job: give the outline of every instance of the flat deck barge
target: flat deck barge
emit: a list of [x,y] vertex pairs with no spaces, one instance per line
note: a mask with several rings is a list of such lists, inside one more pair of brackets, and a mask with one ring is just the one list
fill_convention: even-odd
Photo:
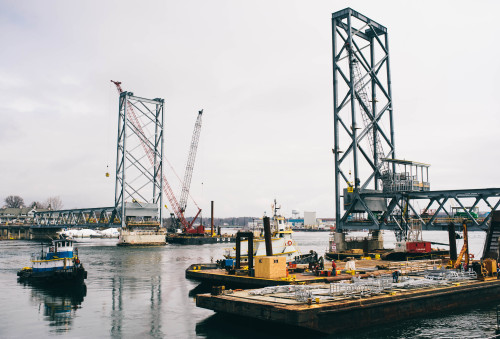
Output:
[[391,286],[367,288],[368,283],[351,283],[317,284],[306,286],[276,286],[257,290],[225,291],[219,295],[201,294],[196,297],[196,306],[219,312],[243,316],[329,334],[351,330],[356,328],[373,326],[449,310],[500,300],[500,280],[481,281],[474,279],[463,281],[438,281],[422,278],[410,282],[393,283]]
[[303,284],[310,284],[314,283],[339,281],[352,279],[353,275],[357,278],[363,278],[380,276],[390,274],[395,270],[399,270],[403,275],[412,274],[442,266],[441,260],[424,260],[400,262],[390,262],[382,260],[356,260],[356,270],[353,272],[345,272],[345,262],[337,262],[337,268],[341,273],[335,276],[331,276],[331,267],[329,263],[325,263],[325,270],[318,276],[311,272],[307,272],[308,265],[297,265],[297,271],[291,270],[287,277],[272,279],[258,278],[249,276],[244,272],[234,272],[237,274],[230,274],[227,270],[219,268],[215,263],[189,265],[185,272],[186,279],[198,281],[204,284],[214,286],[221,285],[233,288],[254,288],[278,285]]
[[229,235],[213,236],[213,237],[208,235],[202,236],[185,235],[181,235],[173,233],[168,233],[166,239],[167,243],[173,244],[188,245],[201,245],[205,244],[228,243],[234,243],[237,239],[233,236]]

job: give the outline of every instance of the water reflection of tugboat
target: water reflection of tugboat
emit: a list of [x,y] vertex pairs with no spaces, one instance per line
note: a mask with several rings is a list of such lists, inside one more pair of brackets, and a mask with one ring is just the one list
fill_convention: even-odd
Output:
[[64,332],[69,330],[71,323],[76,311],[82,303],[87,292],[85,283],[72,286],[62,286],[52,287],[44,286],[43,288],[38,285],[32,287],[32,300],[43,309],[43,315],[46,320],[50,322],[51,327],[54,326],[56,332]]
[[32,254],[31,263],[31,267],[25,267],[17,273],[20,281],[37,282],[83,282],[87,277],[87,273],[80,261],[77,249],[73,249],[73,240],[67,239],[58,239],[52,241],[52,245],[48,248],[42,248],[41,252]]

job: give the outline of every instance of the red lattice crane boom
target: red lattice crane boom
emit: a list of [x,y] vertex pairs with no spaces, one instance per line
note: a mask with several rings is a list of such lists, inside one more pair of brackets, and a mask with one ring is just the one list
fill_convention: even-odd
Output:
[[200,110],[198,114],[194,129],[188,158],[186,166],[182,189],[180,199],[180,204],[182,212],[186,211],[187,200],[189,192],[194,166],[197,150],[200,134],[202,122],[202,118],[203,110]]

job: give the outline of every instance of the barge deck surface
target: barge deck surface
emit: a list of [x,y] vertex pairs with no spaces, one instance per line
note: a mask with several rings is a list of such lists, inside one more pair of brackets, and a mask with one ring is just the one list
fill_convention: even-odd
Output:
[[[458,282],[442,284],[432,287],[408,289],[402,288],[393,288],[389,291],[368,297],[320,296],[319,304],[314,301],[310,304],[298,301],[289,293],[275,293],[263,295],[252,295],[252,290],[236,291],[227,291],[221,295],[202,294],[197,296],[196,301],[197,306],[218,312],[236,314],[245,317],[294,326],[324,333],[334,333],[346,331],[356,328],[372,326],[448,310],[471,306],[500,299],[500,280],[480,281],[476,279]],[[329,284],[318,284],[318,288],[324,288],[328,292]]]
[[[310,272],[294,272],[291,270],[289,276],[285,278],[268,279],[251,277],[247,275],[242,275],[230,274],[224,269],[218,268],[216,264],[211,263],[207,264],[195,264],[191,265],[186,269],[185,274],[186,278],[197,281],[209,285],[223,285],[227,287],[240,288],[254,288],[279,285],[302,284],[308,284],[324,282],[331,282],[351,279],[354,275],[347,273],[342,273],[336,276],[317,276]],[[387,274],[391,274],[395,269],[400,270],[402,274],[411,274],[417,272],[421,272],[427,269],[431,269],[442,264],[442,260],[424,260],[400,262],[392,262],[381,260],[356,260],[356,268],[355,277],[360,278],[365,278]],[[343,272],[346,262],[337,262],[337,269]],[[325,271],[331,270],[331,265],[325,262]],[[297,265],[298,268],[304,270],[309,265]]]

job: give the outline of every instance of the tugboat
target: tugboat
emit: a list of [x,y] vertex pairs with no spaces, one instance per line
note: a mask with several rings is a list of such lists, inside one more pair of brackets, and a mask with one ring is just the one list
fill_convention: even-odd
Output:
[[18,272],[19,281],[24,282],[82,282],[87,278],[87,274],[78,257],[78,250],[73,248],[73,240],[69,239],[58,239],[52,241],[51,245],[48,249],[44,250],[43,245],[41,252],[32,254],[31,261],[31,267],[25,267]]
[[[272,246],[273,256],[285,256],[287,262],[297,260],[301,261],[302,257],[310,255],[300,255],[296,241],[292,238],[293,231],[286,225],[286,221],[284,217],[278,214],[278,210],[282,207],[277,206],[276,200],[274,200],[274,204],[272,206],[273,210],[272,227],[271,225],[272,237]],[[262,236],[260,237],[254,238],[253,242],[254,252],[254,257],[266,256],[265,242]],[[248,241],[245,240],[241,242],[241,262],[248,262]],[[224,254],[225,259],[236,259],[236,252],[235,248],[226,248]]]

